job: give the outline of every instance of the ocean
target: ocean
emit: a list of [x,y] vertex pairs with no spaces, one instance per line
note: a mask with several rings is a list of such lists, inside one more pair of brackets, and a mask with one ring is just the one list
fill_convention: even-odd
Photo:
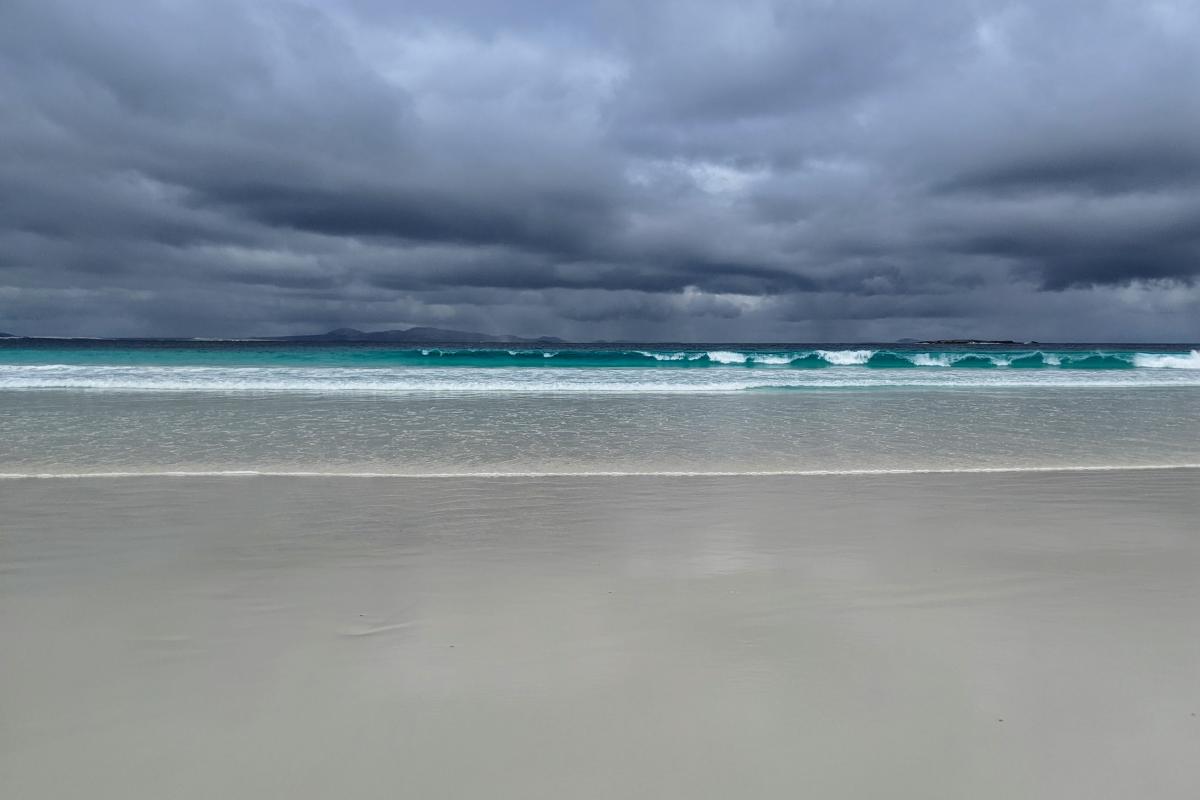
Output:
[[293,343],[254,341],[17,339],[0,341],[0,472],[6,475],[236,472],[411,475],[479,474],[788,473],[1155,467],[1200,465],[1200,350],[1193,344],[1167,345],[672,344],[496,346]]

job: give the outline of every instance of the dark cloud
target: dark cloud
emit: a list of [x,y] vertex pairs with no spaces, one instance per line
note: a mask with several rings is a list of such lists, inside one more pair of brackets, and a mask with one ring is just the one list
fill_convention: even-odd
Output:
[[1200,183],[1200,140],[1191,151],[1169,145],[1130,150],[1042,152],[1006,163],[986,165],[975,172],[961,175],[941,187],[946,191],[972,193],[983,196],[1007,193],[1015,195],[1039,192],[1062,191],[1083,195],[1092,194],[1101,196],[1140,191],[1152,186],[1162,190],[1194,187]]
[[1047,338],[1200,340],[1200,10],[1189,2],[849,2],[459,3],[310,0],[129,2],[7,0],[0,12],[0,326],[27,333],[209,335],[289,333],[343,325],[390,327],[423,324],[580,338],[841,339],[971,335]]

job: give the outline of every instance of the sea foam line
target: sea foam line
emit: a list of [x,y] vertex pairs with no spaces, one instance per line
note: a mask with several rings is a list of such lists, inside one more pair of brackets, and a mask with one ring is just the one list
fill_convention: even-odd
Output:
[[631,470],[422,472],[366,471],[242,470],[193,470],[0,473],[0,480],[167,478],[252,477],[438,479],[572,478],[611,478],[644,477],[695,478],[722,477],[793,477],[994,474],[1194,470],[1200,469],[1200,463],[1177,464],[1026,466],[930,468],[793,469],[771,470]]

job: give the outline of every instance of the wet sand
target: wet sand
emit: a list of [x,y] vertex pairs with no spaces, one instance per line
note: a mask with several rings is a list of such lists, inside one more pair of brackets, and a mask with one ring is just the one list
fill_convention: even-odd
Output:
[[1193,798],[1200,789],[1200,471],[809,477],[463,479],[167,478],[0,480],[0,796],[16,798],[406,797],[597,798],[623,797]]

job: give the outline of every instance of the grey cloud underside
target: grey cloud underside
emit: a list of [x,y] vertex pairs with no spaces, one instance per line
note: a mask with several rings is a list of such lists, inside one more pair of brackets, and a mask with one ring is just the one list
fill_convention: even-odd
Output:
[[283,334],[347,325],[366,328],[429,325],[585,338],[883,338],[906,335],[1189,340],[1200,338],[1200,13],[1192,3],[926,3],[893,1],[716,3],[384,3],[373,0],[90,4],[9,0],[0,14],[0,327],[29,333],[186,335]]

